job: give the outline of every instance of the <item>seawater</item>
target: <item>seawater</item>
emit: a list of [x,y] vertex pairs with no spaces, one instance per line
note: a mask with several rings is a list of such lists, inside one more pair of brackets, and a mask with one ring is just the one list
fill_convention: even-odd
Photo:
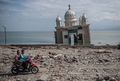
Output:
[[[31,32],[25,31],[27,32],[7,32],[7,44],[54,44],[55,43],[54,32]],[[1,32],[0,35],[0,44],[4,44],[4,40],[5,36],[4,37],[4,32]]]
[[[26,31],[24,32],[7,32],[7,44],[55,44],[55,40],[54,33],[53,31],[46,32],[48,31],[42,32],[30,32]],[[90,32],[91,36],[91,44],[99,45],[103,45],[107,44],[114,45],[118,44],[120,41],[120,31],[92,31]],[[0,32],[0,45],[3,45],[4,43],[5,35],[4,37],[4,32]]]
[[117,31],[113,30],[115,31],[91,31],[91,43],[97,45],[104,45],[108,44],[113,45],[118,45],[120,42],[120,31],[119,30]]

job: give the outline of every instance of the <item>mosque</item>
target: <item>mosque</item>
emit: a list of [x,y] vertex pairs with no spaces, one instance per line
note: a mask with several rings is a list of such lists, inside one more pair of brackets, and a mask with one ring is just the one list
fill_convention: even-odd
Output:
[[70,5],[69,4],[68,9],[65,14],[64,16],[65,22],[64,20],[64,25],[62,24],[62,20],[60,16],[57,16],[56,21],[56,25],[55,30],[56,28],[55,35],[55,42],[56,44],[71,45],[83,45],[87,46],[85,45],[90,45],[90,35],[89,24],[87,22],[86,18],[84,14],[79,18],[79,20],[76,19],[76,15],[74,11],[72,10]]

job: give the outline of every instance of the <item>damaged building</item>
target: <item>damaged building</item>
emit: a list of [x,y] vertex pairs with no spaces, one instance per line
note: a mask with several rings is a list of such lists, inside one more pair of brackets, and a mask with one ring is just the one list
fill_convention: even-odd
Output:
[[80,16],[79,20],[77,20],[75,12],[72,10],[70,5],[69,4],[68,9],[65,14],[64,16],[65,22],[64,20],[64,25],[62,24],[62,20],[60,16],[57,16],[56,21],[56,25],[55,30],[56,28],[55,35],[55,40],[56,44],[71,45],[90,45],[90,36],[89,23],[88,25],[87,20],[84,14],[81,16]]

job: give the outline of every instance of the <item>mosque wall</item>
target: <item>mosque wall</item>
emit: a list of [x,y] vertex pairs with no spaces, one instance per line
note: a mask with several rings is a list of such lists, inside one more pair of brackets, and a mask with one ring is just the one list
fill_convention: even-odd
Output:
[[62,35],[63,39],[63,44],[69,44],[68,38],[69,40],[68,31],[62,31],[63,35],[62,33],[63,37]]

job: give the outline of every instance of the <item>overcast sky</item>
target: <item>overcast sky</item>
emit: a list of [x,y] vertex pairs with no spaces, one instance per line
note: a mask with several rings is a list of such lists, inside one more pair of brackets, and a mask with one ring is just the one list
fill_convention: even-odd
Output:
[[2,30],[1,25],[5,25],[9,31],[54,31],[55,29],[55,20],[57,16],[57,15],[61,16],[63,23],[64,21],[64,15],[65,13],[68,9],[68,4],[71,4],[71,8],[76,12],[77,19],[84,13],[85,13],[89,23],[90,23],[90,28],[93,30],[119,30],[120,32],[120,0],[0,0],[0,30]]

